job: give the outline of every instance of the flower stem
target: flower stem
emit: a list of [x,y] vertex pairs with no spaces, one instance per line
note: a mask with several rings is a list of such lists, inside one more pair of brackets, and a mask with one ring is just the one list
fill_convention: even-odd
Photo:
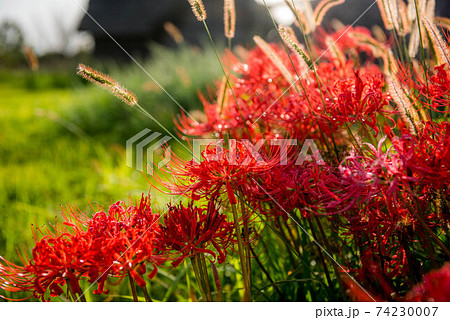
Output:
[[266,276],[269,281],[272,285],[274,289],[278,294],[281,300],[282,301],[286,301],[285,297],[281,290],[280,290],[278,286],[274,281],[270,275],[270,274],[259,259],[257,255],[254,251],[252,247],[250,245],[250,249],[253,255],[255,260],[259,266],[261,270]]
[[204,282],[205,278],[202,274],[202,268],[198,256],[194,256],[192,257],[191,258],[192,264],[197,282],[203,301],[209,301],[209,297],[208,296],[205,288],[206,286]]
[[241,212],[244,224],[244,237],[243,242],[245,243],[246,265],[246,274],[248,278],[248,287],[250,288],[252,287],[251,283],[251,262],[250,255],[251,257],[250,248],[250,241],[249,232],[248,219],[247,214],[245,209],[245,205],[242,199],[240,199],[241,207]]
[[86,300],[84,295],[81,290],[78,283],[78,279],[75,278],[74,283],[76,285],[71,285],[71,281],[69,280],[67,281],[68,291],[69,292],[72,299],[72,301],[77,302],[81,301],[82,302],[86,302]]
[[244,301],[251,301],[251,294],[248,280],[247,269],[246,265],[244,252],[243,243],[240,230],[239,227],[239,221],[237,211],[236,204],[231,204],[236,233],[238,245],[238,252],[240,257],[240,261],[243,278],[244,288]]
[[230,88],[236,104],[236,106],[239,112],[245,128],[249,137],[250,139],[251,137],[250,132],[248,128],[247,124],[241,109],[237,98],[231,85],[229,78],[219,54],[219,53],[212,37],[208,27],[206,21],[202,21],[205,29],[207,33],[220,65],[222,71],[225,77],[226,81],[226,85]]
[[322,250],[318,244],[319,244],[315,229],[311,219],[307,219],[308,223],[310,227],[311,233],[316,244],[318,249],[318,254],[323,267],[328,284],[330,291],[331,294],[334,295],[334,289],[330,274],[325,259],[323,255]]
[[136,288],[134,280],[131,275],[129,271],[128,273],[128,276],[132,293],[133,297],[133,301],[136,302],[140,301],[138,299],[138,298],[136,290]]
[[210,283],[209,279],[206,265],[205,260],[205,255],[203,254],[201,254],[201,258],[200,259],[202,272],[204,279],[205,289],[206,289],[205,291],[207,295],[207,301],[213,301],[210,287]]
[[142,287],[142,289],[146,302],[153,302],[153,300],[152,300],[150,295],[147,289],[147,286],[146,285]]
[[188,295],[188,301],[191,302],[192,302],[193,299],[191,297],[191,283],[188,271],[188,264],[186,259],[184,262],[184,264],[186,271],[186,280]]

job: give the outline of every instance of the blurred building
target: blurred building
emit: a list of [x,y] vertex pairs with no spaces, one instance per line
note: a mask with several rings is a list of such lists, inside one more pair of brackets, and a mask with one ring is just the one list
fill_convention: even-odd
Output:
[[[175,45],[174,30],[179,29],[185,42],[196,45],[206,44],[208,40],[203,24],[196,21],[187,0],[90,0],[88,11],[89,16],[85,15],[78,29],[90,32],[95,40],[95,55],[129,59],[119,47],[105,32],[103,28],[128,52],[134,56],[145,57],[148,53],[149,42],[155,42],[170,46]],[[235,0],[236,4],[237,18],[236,37],[234,43],[244,44],[249,43],[254,35],[259,35],[272,40],[278,40],[272,22],[265,8],[252,0]],[[323,24],[325,28],[329,27],[332,20],[336,19],[347,25],[353,24],[365,26],[369,28],[374,25],[383,26],[378,6],[372,0],[348,0],[343,4],[332,8],[327,12]],[[204,2],[208,16],[207,22],[214,40],[224,42],[223,0],[209,0]],[[450,17],[450,0],[436,0],[436,8],[437,16]],[[312,0],[314,7],[320,0]],[[360,15],[367,10],[361,18]],[[172,33],[172,37],[168,34]]]
[[[174,26],[180,30],[184,40],[191,44],[200,45],[208,40],[202,23],[198,22],[193,15],[189,3],[185,0],[91,0],[89,4],[88,13],[126,50],[133,55],[144,56],[148,54],[148,43],[155,42],[173,46],[175,42],[169,35],[164,26]],[[235,43],[245,44],[251,41],[253,35],[257,34],[263,36],[273,29],[273,25],[264,7],[251,0],[236,0],[237,22]],[[83,19],[79,29],[85,31],[89,31],[95,39],[95,54],[99,56],[108,56],[116,58],[127,58],[123,52],[87,14]],[[207,22],[214,39],[224,41],[223,6],[223,0],[210,0],[204,2],[208,17]]]

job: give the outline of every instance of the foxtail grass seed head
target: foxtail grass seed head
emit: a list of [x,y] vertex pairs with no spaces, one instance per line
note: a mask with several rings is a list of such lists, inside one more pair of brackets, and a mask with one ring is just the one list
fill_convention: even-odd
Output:
[[385,0],[388,17],[388,18],[396,31],[400,33],[401,33],[401,27],[400,29],[401,21],[401,17],[399,13],[399,1],[397,0]]
[[280,72],[289,84],[291,84],[295,82],[294,78],[290,72],[283,63],[282,61],[276,52],[272,48],[268,43],[258,36],[254,36],[253,39],[256,44],[264,53],[271,61],[274,65]]
[[172,23],[168,21],[166,22],[165,22],[163,26],[168,35],[178,44],[180,44],[184,42],[184,38],[180,30]]
[[206,11],[202,0],[188,0],[189,4],[190,3],[192,10],[198,21],[205,21],[207,17]]
[[378,0],[377,2],[384,26],[385,26],[386,30],[393,30],[394,28],[391,15],[389,12],[389,10],[388,5],[386,0]]
[[77,74],[89,81],[97,85],[105,88],[128,105],[133,106],[137,105],[137,99],[133,93],[122,87],[113,79],[83,64],[79,64],[77,70]]
[[416,19],[416,15],[415,0],[408,0],[408,6],[407,4],[408,9],[407,13],[408,15],[408,19],[412,22],[414,22]]
[[336,61],[340,61],[338,62],[343,66],[344,66],[347,60],[345,55],[342,51],[336,44],[334,38],[327,36],[326,35],[325,40],[326,47],[330,49],[330,53]]
[[399,4],[399,11],[401,26],[401,35],[403,35],[403,36],[408,34],[411,32],[411,28],[412,22],[409,20],[408,15],[408,9],[406,4],[402,1],[400,1]]
[[387,49],[383,43],[377,40],[370,35],[367,34],[362,32],[355,31],[350,33],[350,36],[358,42],[362,44],[367,45],[371,50],[375,57],[382,57]]
[[318,26],[322,23],[323,19],[328,11],[330,9],[335,6],[342,4],[346,1],[344,0],[323,0],[315,7],[314,12],[314,19],[317,26]]
[[311,5],[307,0],[301,4],[301,11],[299,7],[295,5],[292,0],[285,0],[285,2],[291,10],[295,17],[296,17],[295,24],[300,30],[303,33],[307,35],[314,31],[316,26],[314,21],[313,12]]
[[432,45],[436,54],[438,64],[447,64],[450,68],[450,50],[448,46],[441,36],[438,30],[435,25],[426,18],[422,16],[422,21],[429,36],[431,40]]
[[445,28],[449,33],[450,31],[450,18],[442,17],[436,17],[434,20],[435,24],[439,25],[440,27]]
[[313,63],[306,54],[301,48],[299,43],[293,38],[291,34],[287,28],[280,25],[278,30],[281,37],[286,45],[297,55],[305,62],[309,69],[313,69]]
[[434,21],[435,17],[436,4],[435,0],[428,0],[426,7],[425,14],[426,18],[430,21]]
[[395,75],[387,78],[387,82],[389,90],[394,101],[397,105],[399,109],[402,120],[407,124],[408,128],[413,135],[417,134],[417,129],[420,125],[419,120],[420,122],[417,112],[397,79]]
[[234,0],[224,0],[224,18],[225,34],[226,38],[230,39],[234,38],[235,34],[236,17],[235,2]]
[[[302,9],[304,13],[304,15],[309,27],[309,31],[310,29],[312,33],[313,32],[316,30],[316,24],[314,18],[314,13],[311,1],[309,0],[301,0]],[[292,3],[295,1],[291,0],[287,0]]]
[[411,33],[409,42],[408,47],[408,51],[409,57],[413,58],[416,57],[417,54],[420,46],[420,35],[419,28],[416,22],[414,25]]
[[309,24],[304,12],[297,10],[297,11],[296,15],[298,20],[295,21],[295,25],[298,27],[300,31],[306,35],[312,34],[311,33],[312,31]]
[[398,74],[399,70],[399,65],[398,61],[394,56],[393,52],[391,49],[387,49],[385,55],[385,59],[383,58],[384,61],[387,61],[386,68],[387,66],[388,71],[385,72],[386,75],[389,75]]
[[39,69],[39,61],[34,51],[30,46],[24,45],[22,49],[25,57],[29,66],[32,71],[35,71]]

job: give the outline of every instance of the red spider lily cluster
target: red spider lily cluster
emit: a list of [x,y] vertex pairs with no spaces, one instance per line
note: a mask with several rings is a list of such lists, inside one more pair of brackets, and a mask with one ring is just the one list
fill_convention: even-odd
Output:
[[[238,255],[243,288],[243,300],[252,301],[254,282],[262,272],[279,299],[287,299],[259,258],[260,253],[270,250],[262,233],[269,228],[278,236],[287,254],[288,275],[314,279],[327,289],[329,300],[350,298],[361,301],[450,301],[449,264],[450,252],[448,232],[450,225],[450,124],[448,120],[450,100],[450,50],[433,25],[425,17],[418,25],[425,25],[431,42],[427,45],[438,64],[434,67],[418,62],[409,51],[396,60],[389,40],[385,43],[375,39],[367,29],[349,27],[330,34],[317,30],[323,40],[313,47],[301,45],[287,28],[280,28],[280,34],[286,45],[269,44],[255,36],[256,47],[240,58],[228,51],[223,60],[226,64],[222,81],[217,83],[217,96],[212,98],[201,97],[205,114],[204,121],[199,122],[183,113],[176,120],[175,126],[183,139],[199,138],[216,139],[204,148],[199,157],[188,160],[172,155],[172,160],[156,179],[159,188],[171,195],[188,197],[189,205],[169,205],[167,213],[153,214],[148,199],[144,197],[137,206],[127,207],[119,202],[111,206],[108,213],[101,211],[89,219],[71,212],[61,227],[37,240],[32,257],[24,259],[23,267],[4,261],[0,266],[1,287],[8,291],[31,291],[36,297],[45,299],[44,294],[60,295],[65,284],[72,296],[83,295],[78,280],[99,284],[96,293],[105,292],[104,286],[108,278],[122,279],[127,276],[145,291],[147,266],[153,267],[148,277],[153,278],[165,260],[177,269],[187,257],[191,260],[202,298],[209,301],[213,300],[206,259],[210,260],[219,299],[221,287],[216,264],[225,263],[231,251]],[[322,274],[318,277],[303,260],[306,248],[311,249],[311,256],[319,261]],[[318,289],[311,286],[306,289],[298,289],[297,296],[315,294]],[[349,296],[337,297],[338,287]]]
[[[144,275],[148,273],[148,278],[152,279],[158,271],[157,266],[170,259],[174,265],[178,265],[187,257],[194,256],[200,252],[207,253],[213,257],[218,256],[219,264],[224,262],[233,233],[233,225],[227,222],[224,215],[220,214],[212,201],[207,208],[195,207],[192,203],[186,207],[182,205],[170,206],[165,214],[164,226],[160,220],[161,215],[153,213],[150,207],[150,199],[143,196],[137,205],[126,207],[123,202],[117,202],[110,206],[108,212],[99,211],[89,218],[72,207],[64,211],[64,221],[46,229],[36,229],[35,246],[30,257],[25,255],[22,259],[23,267],[1,258],[0,270],[1,288],[7,291],[16,292],[25,291],[44,301],[63,294],[65,284],[67,289],[67,295],[77,300],[84,300],[84,294],[79,282],[83,280],[98,287],[92,293],[97,294],[109,294],[104,285],[108,281],[115,285],[121,282],[123,278],[129,277],[140,287],[146,290]],[[146,272],[149,265],[152,269]]]
[[[177,266],[187,257],[194,257],[199,253],[204,253],[210,255],[214,260],[217,258],[218,263],[223,263],[227,255],[227,248],[231,243],[234,235],[233,232],[234,228],[233,224],[227,221],[226,215],[220,214],[215,206],[214,199],[208,203],[207,208],[195,207],[192,201],[187,207],[180,204],[176,206],[170,205],[167,213],[164,219],[164,226],[161,226],[160,237],[161,241],[160,245],[163,253],[171,258],[173,266]],[[212,249],[216,249],[215,253]]]

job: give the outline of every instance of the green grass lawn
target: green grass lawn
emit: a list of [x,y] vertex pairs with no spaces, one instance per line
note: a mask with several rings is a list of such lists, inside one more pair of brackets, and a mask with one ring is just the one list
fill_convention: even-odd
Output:
[[10,258],[15,255],[15,249],[24,244],[27,248],[31,243],[30,223],[42,224],[53,220],[59,211],[59,204],[76,203],[84,210],[88,207],[87,197],[92,201],[107,204],[114,200],[124,198],[128,193],[135,194],[146,191],[148,187],[145,181],[130,168],[126,167],[124,162],[125,152],[124,146],[116,143],[104,144],[105,138],[99,140],[87,135],[74,123],[62,115],[83,102],[83,98],[92,93],[90,88],[68,88],[62,89],[48,88],[31,90],[13,83],[2,81],[0,85],[0,94],[2,98],[0,105],[0,226],[0,250],[3,256]]

